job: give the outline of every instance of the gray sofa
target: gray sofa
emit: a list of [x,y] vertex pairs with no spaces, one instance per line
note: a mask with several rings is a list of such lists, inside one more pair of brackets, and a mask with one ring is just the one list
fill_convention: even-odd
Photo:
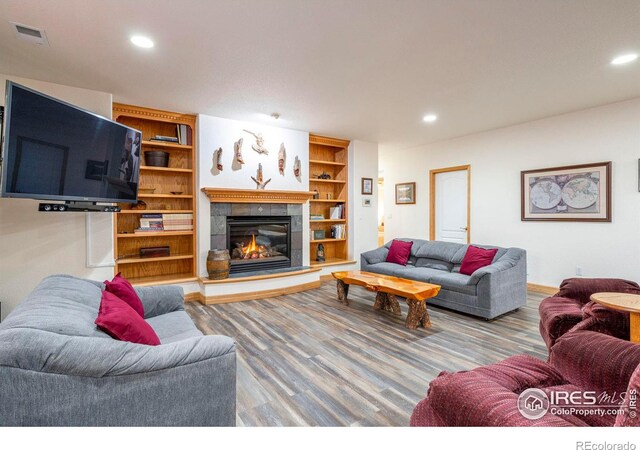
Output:
[[459,273],[460,265],[469,245],[438,241],[428,241],[417,239],[399,239],[405,241],[413,241],[410,258],[407,266],[385,262],[391,242],[380,248],[361,254],[361,270],[441,285],[441,290],[437,297],[428,300],[428,304],[433,304],[487,319],[491,319],[525,305],[527,292],[526,279],[526,251],[518,248],[502,248],[493,246],[473,245],[484,248],[499,248],[491,264],[476,271],[470,276]]
[[175,286],[142,287],[136,289],[145,307],[145,318],[160,338],[161,346],[148,346],[114,340],[94,325],[101,298],[102,283],[68,276],[46,277],[35,289],[0,325],[0,426],[234,426],[236,402],[236,357],[234,340],[225,336],[203,336],[184,310],[182,288]]

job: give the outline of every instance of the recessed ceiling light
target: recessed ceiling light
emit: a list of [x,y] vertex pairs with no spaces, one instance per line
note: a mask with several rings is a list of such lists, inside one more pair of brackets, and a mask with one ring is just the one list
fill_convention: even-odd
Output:
[[629,63],[634,61],[639,58],[637,53],[628,53],[630,54],[626,54],[620,55],[613,59],[611,62],[612,65],[620,65]]
[[437,115],[433,114],[428,114],[423,117],[423,121],[428,123],[432,123],[436,121],[437,119]]
[[142,48],[150,48],[154,47],[154,42],[150,39],[147,37],[139,35],[136,35],[131,37],[131,42],[135,45]]

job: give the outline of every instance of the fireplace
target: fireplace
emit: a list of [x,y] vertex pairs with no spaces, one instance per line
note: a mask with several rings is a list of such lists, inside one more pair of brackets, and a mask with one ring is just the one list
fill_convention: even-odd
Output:
[[239,273],[286,268],[291,267],[291,216],[227,216],[226,221],[227,248],[231,258],[230,273]]

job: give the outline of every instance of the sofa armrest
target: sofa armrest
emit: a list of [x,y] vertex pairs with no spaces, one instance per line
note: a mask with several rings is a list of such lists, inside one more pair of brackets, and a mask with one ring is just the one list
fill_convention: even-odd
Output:
[[527,288],[526,257],[521,257],[513,266],[506,268],[511,263],[503,264],[502,260],[490,266],[485,267],[486,271],[482,272],[477,284],[478,306],[487,311],[485,318],[491,319],[525,305],[527,300]]
[[145,318],[153,317],[175,311],[184,310],[184,295],[182,286],[172,285],[164,286],[137,287],[135,289],[143,304],[145,313]]
[[508,260],[506,261],[500,260],[487,266],[481,268],[475,271],[470,277],[467,284],[477,284],[481,278],[487,275],[504,271],[516,266],[517,261]]
[[626,341],[604,334],[591,331],[571,331],[562,336],[550,350],[549,362],[571,383],[587,390],[614,392],[622,395],[627,389],[632,373],[640,364],[640,345]]
[[228,336],[201,336],[155,346],[150,346],[125,342],[103,337],[67,336],[40,330],[16,328],[0,332],[0,365],[26,370],[74,376],[98,378],[113,376],[131,375],[164,370],[197,363],[235,353],[235,342]]
[[518,355],[498,363],[464,372],[452,373],[443,373],[431,382],[426,400],[426,404],[422,402],[417,406],[423,408],[428,407],[433,410],[432,414],[448,426],[571,426],[572,424],[563,418],[548,414],[537,420],[530,420],[521,415],[518,410],[518,398],[523,386],[542,388],[562,384],[562,376],[550,366],[532,357],[525,355]]
[[387,256],[389,252],[389,249],[383,246],[373,250],[365,252],[361,254],[361,267],[372,264],[380,263],[385,261]]

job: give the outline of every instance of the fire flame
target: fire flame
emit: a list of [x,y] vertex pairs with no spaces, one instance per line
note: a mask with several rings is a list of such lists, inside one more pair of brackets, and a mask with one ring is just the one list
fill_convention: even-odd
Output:
[[258,247],[256,243],[256,240],[255,235],[252,235],[252,239],[248,246],[243,246],[243,251],[244,255],[250,254],[250,253],[258,251]]

